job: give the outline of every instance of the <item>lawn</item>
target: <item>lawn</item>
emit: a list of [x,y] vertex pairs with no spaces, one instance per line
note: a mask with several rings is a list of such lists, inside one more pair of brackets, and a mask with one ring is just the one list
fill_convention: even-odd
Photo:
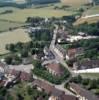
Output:
[[61,44],[62,48],[66,49],[65,50],[69,49],[69,48],[71,44]]
[[23,29],[19,29],[12,31],[4,32],[0,34],[0,54],[4,54],[9,52],[5,49],[6,44],[15,43],[19,42],[23,42],[23,43],[27,42],[31,40],[27,33],[25,31],[27,30]]
[[89,78],[94,79],[99,78],[99,73],[83,73],[80,75],[84,78]]

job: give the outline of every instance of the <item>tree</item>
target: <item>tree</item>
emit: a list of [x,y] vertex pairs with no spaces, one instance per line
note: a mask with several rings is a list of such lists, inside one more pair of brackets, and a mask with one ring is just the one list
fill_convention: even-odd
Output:
[[12,62],[12,57],[8,56],[6,57],[5,58],[5,62],[10,65]]
[[28,51],[27,50],[23,50],[21,53],[21,57],[28,57]]
[[42,68],[40,67],[42,66],[40,61],[38,60],[33,60],[33,65],[38,68]]
[[6,44],[6,49],[12,52],[16,51],[15,50],[15,45],[13,44],[8,44],[7,46]]

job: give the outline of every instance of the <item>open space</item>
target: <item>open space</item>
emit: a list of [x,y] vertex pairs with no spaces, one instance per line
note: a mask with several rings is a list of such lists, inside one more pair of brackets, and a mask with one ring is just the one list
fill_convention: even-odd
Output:
[[[95,16],[96,15],[98,15],[99,13],[99,6],[95,6],[91,8],[83,13],[82,17],[77,20],[74,24],[75,25],[77,25],[85,22],[92,23],[99,21],[99,16]],[[85,16],[91,16],[93,17],[88,17],[88,18]],[[85,17],[87,18],[82,18]],[[94,16],[92,16],[93,14]]]
[[26,34],[26,29],[17,29],[17,30],[5,32],[0,34],[0,54],[4,54],[9,52],[5,49],[6,44],[15,43],[19,42],[23,42],[23,43],[27,42],[31,40],[27,33]]
[[28,17],[38,16],[41,17],[59,17],[67,15],[71,15],[75,13],[76,12],[68,11],[58,10],[46,8],[32,8],[28,9],[25,9],[16,11],[10,14],[0,15],[0,19],[3,19],[11,21],[21,22],[25,22],[27,18]]
[[24,23],[11,22],[9,21],[0,20],[0,32],[7,31],[10,29],[8,28],[15,28],[20,27],[24,25]]
[[66,4],[67,5],[75,6],[80,5],[81,5],[89,3],[89,0],[61,0],[61,2]]
[[94,79],[99,78],[99,73],[83,73],[80,75],[84,78],[89,78]]
[[81,18],[77,20],[74,24],[74,25],[78,25],[84,23],[84,22],[88,22],[90,25],[90,23],[94,23],[98,21],[99,21],[99,17],[91,17],[89,18]]

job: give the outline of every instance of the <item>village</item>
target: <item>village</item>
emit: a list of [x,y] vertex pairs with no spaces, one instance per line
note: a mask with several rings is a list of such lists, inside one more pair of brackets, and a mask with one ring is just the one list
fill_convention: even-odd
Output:
[[[33,41],[28,43],[29,44],[24,44],[20,43],[15,45],[13,44],[8,44],[6,48],[15,55],[14,57],[10,56],[0,60],[0,87],[6,87],[8,90],[12,88],[21,82],[26,82],[31,87],[35,89],[35,87],[37,91],[43,92],[47,94],[47,100],[99,100],[99,95],[96,96],[94,92],[87,90],[90,88],[95,89],[96,85],[95,87],[90,87],[94,85],[94,81],[89,79],[83,79],[80,75],[80,73],[99,73],[99,59],[92,57],[89,55],[87,55],[90,48],[86,48],[82,45],[84,41],[86,41],[85,47],[86,46],[88,45],[87,41],[98,41],[99,37],[98,36],[90,35],[85,32],[80,31],[75,35],[69,33],[66,26],[68,24],[66,20],[58,19],[50,19],[44,18],[46,19],[38,18],[39,19],[28,18],[28,22],[33,24],[34,25],[29,25],[26,27],[22,27],[23,31],[25,28],[25,32],[29,34]],[[37,95],[35,100],[45,100],[43,96]],[[33,44],[35,40],[34,37],[36,37],[41,43],[41,45],[38,41],[35,45]],[[25,48],[27,48],[26,51],[19,52],[18,50],[21,50]],[[28,52],[34,45],[35,48],[30,52],[32,53]],[[91,81],[91,85],[89,85],[89,88],[83,88],[87,86]],[[96,48],[93,52],[92,50],[93,55],[93,57],[95,52],[96,54]],[[95,83],[97,81],[97,85],[99,81],[95,79]],[[41,34],[45,33],[44,37]],[[41,39],[43,39],[43,42],[41,42]],[[53,25],[53,28],[50,27]],[[23,99],[18,99],[21,100],[25,100]],[[94,48],[93,44],[92,47]],[[85,86],[82,85],[85,84]]]

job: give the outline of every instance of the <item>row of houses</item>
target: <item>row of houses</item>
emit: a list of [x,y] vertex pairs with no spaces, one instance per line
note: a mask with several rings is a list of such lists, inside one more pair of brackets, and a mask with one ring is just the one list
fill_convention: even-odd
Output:
[[32,77],[31,73],[28,73],[24,71],[19,71],[14,69],[10,69],[9,66],[8,66],[5,64],[1,62],[0,63],[0,86],[6,86],[4,87],[11,86],[19,81],[32,81],[33,78]]
[[62,45],[56,44],[54,51],[63,59],[70,60],[75,59],[78,55],[82,55],[84,53],[84,49],[80,47],[78,48],[73,48],[66,50],[65,49],[60,46]]
[[52,85],[44,81],[38,80],[34,80],[32,83],[33,88],[35,85],[36,87],[39,91],[45,91],[48,95],[49,93],[49,99],[47,100],[78,100],[76,96],[64,94],[66,93],[62,91],[58,89],[57,89]]
[[80,100],[99,100],[99,98],[90,91],[86,90],[81,86],[77,84],[73,83],[69,83],[70,89],[78,98]]
[[52,85],[44,81],[36,79],[36,81],[35,79],[32,83],[32,86],[37,88],[39,91],[43,91],[48,94],[49,94],[49,100],[99,100],[99,98],[96,96],[91,92],[87,90],[86,90],[81,86],[77,84],[73,83],[69,83],[69,90],[75,95],[68,95],[63,91],[60,90],[56,88]]

